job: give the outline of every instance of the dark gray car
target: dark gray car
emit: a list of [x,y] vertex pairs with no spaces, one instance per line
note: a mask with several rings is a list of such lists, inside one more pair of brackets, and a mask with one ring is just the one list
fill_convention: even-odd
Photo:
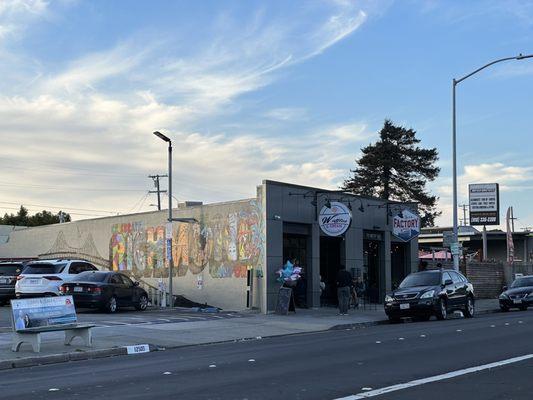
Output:
[[22,271],[24,267],[24,262],[2,262],[0,265],[0,306],[2,306],[10,300],[15,298],[15,284],[18,276]]

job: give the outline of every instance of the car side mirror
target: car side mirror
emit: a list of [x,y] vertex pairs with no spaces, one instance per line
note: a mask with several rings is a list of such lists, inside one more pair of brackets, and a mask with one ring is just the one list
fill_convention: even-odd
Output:
[[135,281],[134,283],[133,281],[133,286],[139,286],[139,282]]
[[507,291],[508,289],[508,287],[507,286],[503,286],[502,290],[503,288],[503,291]]

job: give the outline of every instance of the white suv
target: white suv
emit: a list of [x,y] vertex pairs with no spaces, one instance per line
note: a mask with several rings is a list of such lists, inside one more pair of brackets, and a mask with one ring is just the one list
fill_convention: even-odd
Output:
[[70,260],[58,259],[56,260],[50,260],[34,261],[27,264],[20,275],[17,277],[17,281],[15,287],[15,294],[17,298],[60,295],[59,287],[66,281],[74,279],[78,273],[89,271],[95,271],[99,270],[93,265],[83,260]]

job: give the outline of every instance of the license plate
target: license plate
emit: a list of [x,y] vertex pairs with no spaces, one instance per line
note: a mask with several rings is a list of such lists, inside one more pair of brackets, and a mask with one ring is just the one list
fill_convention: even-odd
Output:
[[41,281],[41,279],[29,279],[27,280],[29,285],[40,285]]
[[0,284],[5,284],[9,283],[9,280],[8,279],[4,279],[0,278]]
[[408,309],[410,308],[410,304],[408,303],[402,303],[404,304],[400,304],[400,309],[403,310]]
[[77,287],[74,287],[73,291],[76,292],[83,292],[83,287],[75,286]]
[[514,299],[513,302],[515,304],[521,304],[522,302],[522,300],[520,299]]

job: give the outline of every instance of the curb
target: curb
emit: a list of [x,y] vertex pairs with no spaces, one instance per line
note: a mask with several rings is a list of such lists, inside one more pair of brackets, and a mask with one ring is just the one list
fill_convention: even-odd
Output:
[[[0,370],[4,370],[16,368],[30,367],[75,361],[79,361],[92,359],[105,358],[109,357],[127,355],[127,351],[126,347],[116,347],[114,348],[104,349],[84,351],[59,354],[55,354],[43,356],[36,356],[0,361]],[[150,352],[165,350],[163,348],[149,344]]]

